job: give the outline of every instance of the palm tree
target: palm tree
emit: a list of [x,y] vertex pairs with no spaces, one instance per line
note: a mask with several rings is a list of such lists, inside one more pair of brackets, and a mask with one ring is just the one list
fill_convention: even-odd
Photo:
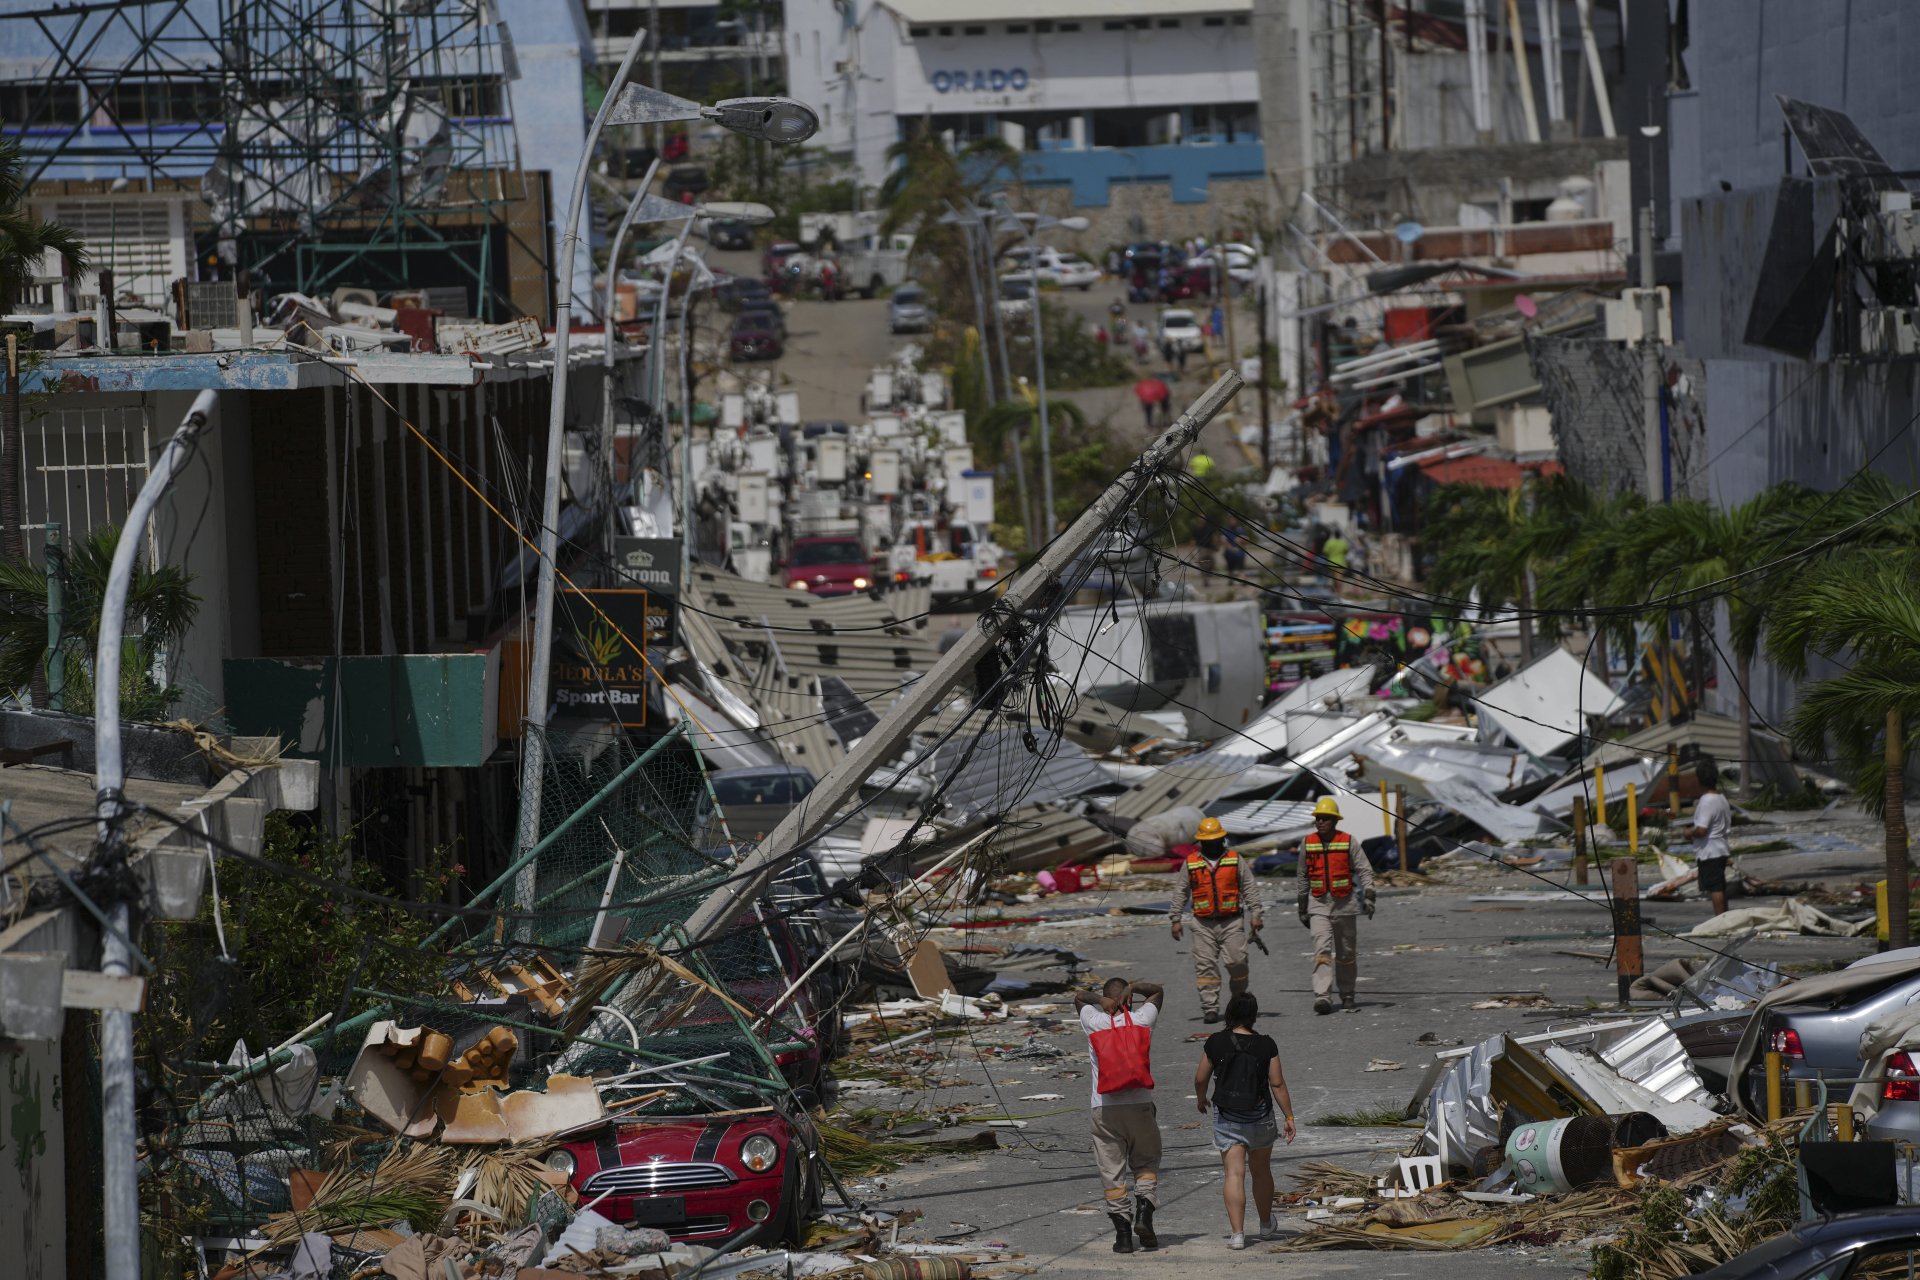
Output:
[[1531,480],[1509,491],[1472,485],[1443,486],[1433,496],[1422,539],[1439,550],[1428,581],[1439,594],[1464,598],[1472,593],[1485,611],[1498,612],[1511,605],[1518,616],[1522,663],[1532,660],[1534,649],[1533,576],[1571,554],[1598,503],[1590,489],[1565,474]]
[[1805,678],[1811,654],[1834,660],[1851,655],[1852,665],[1842,673],[1807,685],[1789,724],[1796,746],[1809,756],[1833,752],[1851,769],[1856,797],[1868,811],[1884,816],[1890,946],[1901,947],[1909,944],[1908,861],[1903,778],[1904,744],[1920,712],[1920,685],[1911,674],[1920,667],[1920,580],[1911,555],[1839,554],[1803,568],[1773,607],[1767,642],[1768,655],[1791,674]]
[[1558,611],[1587,613],[1590,641],[1589,663],[1605,678],[1610,640],[1619,643],[1625,651],[1632,649],[1633,619],[1605,608],[1618,602],[1618,589],[1630,566],[1633,535],[1645,504],[1640,495],[1628,492],[1602,498],[1595,495],[1583,515],[1572,541],[1540,584],[1541,607]]
[[885,234],[910,230],[914,235],[914,256],[934,266],[923,273],[938,303],[958,311],[971,294],[967,233],[961,226],[939,220],[956,208],[973,208],[992,190],[1018,174],[1019,154],[1000,139],[982,139],[969,143],[956,154],[945,146],[938,134],[923,129],[896,142],[887,150],[891,168],[879,190],[879,204],[888,211],[881,227]]
[[1770,616],[1768,605],[1778,584],[1779,572],[1755,573],[1800,539],[1797,529],[1814,495],[1798,483],[1786,482],[1771,487],[1745,502],[1725,508],[1701,500],[1684,500],[1648,507],[1635,519],[1613,588],[1615,604],[1664,596],[1669,602],[1657,620],[1663,634],[1670,634],[1672,617],[1682,612],[1691,616],[1710,603],[1720,584],[1735,580],[1726,598],[1739,704],[1742,795],[1750,794],[1753,769],[1751,670]]
[[[83,712],[92,708],[92,668],[99,635],[101,606],[120,529],[104,525],[68,547],[60,570],[63,642],[56,656],[47,647],[47,576],[45,568],[25,559],[0,558],[0,691],[21,690],[54,659],[63,663],[68,711]],[[201,599],[190,590],[191,576],[175,565],[148,570],[137,557],[125,611],[125,631],[134,650],[123,666],[122,710],[128,719],[156,718],[170,707],[178,692],[159,685],[150,674],[154,655],[182,640],[196,617]]]
[[[63,256],[66,273],[75,274],[86,267],[86,251],[78,235],[58,224],[33,220],[22,205],[26,190],[22,150],[18,138],[0,134],[0,314],[10,314],[17,308],[24,283],[44,256],[52,252]],[[0,557],[21,558],[25,553],[20,506],[23,456],[18,379],[13,370],[0,370],[5,383],[0,401]]]

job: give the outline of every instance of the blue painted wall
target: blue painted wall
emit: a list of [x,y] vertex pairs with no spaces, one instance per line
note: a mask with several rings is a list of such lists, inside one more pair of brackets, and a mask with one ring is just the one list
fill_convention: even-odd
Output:
[[1133,148],[1096,148],[1025,153],[1022,166],[1024,179],[1031,185],[1071,185],[1074,207],[1105,207],[1111,202],[1113,187],[1134,183],[1169,184],[1175,204],[1206,203],[1211,181],[1229,179],[1261,179],[1264,174],[1264,146],[1257,142],[1242,143],[1169,145]]

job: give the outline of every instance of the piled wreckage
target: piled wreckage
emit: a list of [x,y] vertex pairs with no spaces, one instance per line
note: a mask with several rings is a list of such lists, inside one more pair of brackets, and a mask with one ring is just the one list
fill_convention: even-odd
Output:
[[[1698,1273],[1821,1213],[1915,1201],[1913,1151],[1905,1117],[1879,1114],[1912,1094],[1910,1050],[1920,1050],[1920,1020],[1901,1003],[1920,991],[1920,948],[1871,956],[1837,972],[1798,980],[1727,950],[1703,964],[1675,961],[1635,986],[1637,998],[1665,998],[1664,1011],[1591,1017],[1529,1034],[1506,1033],[1436,1052],[1404,1113],[1422,1132],[1386,1178],[1312,1161],[1299,1173],[1291,1204],[1304,1213],[1304,1230],[1275,1247],[1279,1251],[1351,1248],[1424,1250],[1573,1244],[1590,1251],[1597,1277],[1666,1279]],[[1778,1011],[1798,1008],[1865,1023],[1828,1063],[1802,1054],[1800,1032],[1785,1032]]]

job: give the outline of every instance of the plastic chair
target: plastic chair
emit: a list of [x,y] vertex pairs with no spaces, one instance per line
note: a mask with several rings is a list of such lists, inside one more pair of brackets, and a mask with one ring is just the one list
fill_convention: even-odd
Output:
[[1444,1173],[1439,1155],[1430,1156],[1402,1157],[1398,1162],[1401,1183],[1403,1187],[1416,1193],[1423,1192],[1440,1184],[1444,1179]]

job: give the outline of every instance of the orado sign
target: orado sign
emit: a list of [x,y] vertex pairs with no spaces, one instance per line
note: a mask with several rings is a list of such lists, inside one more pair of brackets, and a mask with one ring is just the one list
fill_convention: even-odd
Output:
[[930,83],[937,94],[1024,92],[1031,86],[1031,78],[1024,67],[965,70],[940,70],[932,73]]

